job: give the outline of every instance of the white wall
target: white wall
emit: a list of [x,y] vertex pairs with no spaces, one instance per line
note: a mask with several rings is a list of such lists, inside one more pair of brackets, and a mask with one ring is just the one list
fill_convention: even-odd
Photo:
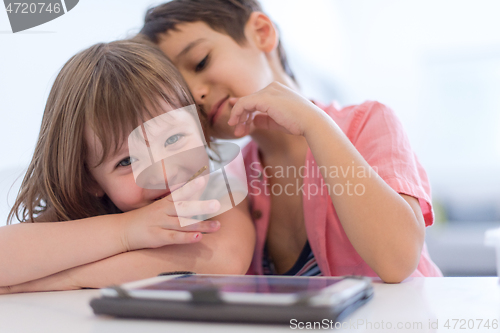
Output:
[[[500,87],[500,2],[493,0],[307,0],[265,0],[264,7],[280,28],[292,65],[306,94],[324,102],[336,97],[342,104],[359,103],[367,99],[378,100],[392,107],[400,117],[421,160],[429,172],[436,195],[446,202],[476,202],[480,205],[500,198],[500,167],[500,101],[498,92]],[[146,7],[158,1],[81,0],[74,9],[58,19],[24,32],[12,34],[6,13],[0,8],[0,122],[3,126],[0,132],[0,169],[26,165],[30,159],[37,136],[45,101],[56,74],[65,61],[76,52],[94,43],[124,37],[140,28]]]
[[328,1],[316,0],[304,2],[299,0],[283,2],[276,0],[264,2],[283,32],[284,41],[293,61],[292,65],[303,78],[322,82],[330,80],[330,92],[306,89],[309,95],[326,99],[338,97],[342,104],[360,103],[367,99],[381,101],[395,110],[408,132],[413,146],[430,176],[435,196],[447,208],[450,219],[500,219],[500,19],[500,2],[493,0],[346,0]]
[[105,42],[124,37],[129,33],[136,32],[140,29],[146,8],[155,1],[81,0],[74,9],[62,16],[45,24],[23,32],[12,34],[6,12],[0,7],[0,118],[3,128],[0,132],[1,151],[0,168],[28,164],[37,138],[46,99],[56,75],[64,63],[77,52],[97,42]]

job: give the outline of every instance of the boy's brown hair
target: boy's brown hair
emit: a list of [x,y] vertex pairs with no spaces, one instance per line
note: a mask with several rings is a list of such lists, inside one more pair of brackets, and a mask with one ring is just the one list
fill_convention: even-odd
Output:
[[[244,28],[252,12],[263,11],[258,1],[254,0],[174,0],[149,9],[146,14],[144,25],[140,33],[146,36],[155,43],[158,43],[158,35],[172,30],[176,30],[176,25],[181,23],[202,21],[209,25],[213,30],[227,34],[240,45],[244,44],[246,41],[244,33]],[[295,82],[295,77],[288,63],[285,51],[279,39],[277,48],[279,59],[284,70]]]
[[[7,224],[15,217],[22,222],[51,222],[73,220],[100,215],[120,212],[107,196],[99,197],[92,190],[94,181],[89,168],[96,166],[87,164],[87,153],[90,148],[83,135],[86,128],[90,128],[102,145],[103,151],[99,164],[108,156],[115,153],[126,140],[130,132],[146,119],[152,118],[164,110],[159,107],[160,99],[166,102],[174,109],[194,104],[194,100],[183,78],[166,56],[151,41],[137,39],[97,44],[73,56],[63,67],[54,82],[47,101],[35,150],[17,198],[9,214]],[[204,133],[206,133],[206,116],[198,111]]]

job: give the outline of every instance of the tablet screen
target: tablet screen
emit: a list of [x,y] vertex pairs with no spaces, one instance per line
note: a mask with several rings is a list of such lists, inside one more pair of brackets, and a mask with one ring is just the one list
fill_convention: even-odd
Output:
[[302,292],[317,291],[342,281],[342,279],[327,277],[301,278],[297,278],[273,276],[237,276],[239,277],[223,276],[189,275],[184,275],[173,279],[134,289],[138,290],[173,291],[190,291],[203,288],[211,287],[216,288],[222,292],[251,293],[293,294]]

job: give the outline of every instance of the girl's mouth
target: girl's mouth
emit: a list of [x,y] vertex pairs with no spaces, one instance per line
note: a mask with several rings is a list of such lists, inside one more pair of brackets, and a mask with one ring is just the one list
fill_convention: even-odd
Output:
[[192,181],[208,169],[208,165],[205,165],[202,167],[192,176],[185,182],[181,184],[178,184],[174,187],[170,189],[170,190],[154,199],[152,200],[155,201],[160,200],[171,194],[173,192],[180,188],[186,184]]

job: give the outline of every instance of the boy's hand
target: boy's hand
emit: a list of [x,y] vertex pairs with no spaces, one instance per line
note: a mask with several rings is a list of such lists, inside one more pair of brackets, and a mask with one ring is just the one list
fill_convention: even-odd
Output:
[[234,134],[239,137],[247,135],[251,132],[252,127],[273,130],[279,130],[289,134],[305,136],[308,129],[312,128],[315,122],[318,118],[323,117],[324,112],[318,107],[311,102],[287,87],[277,82],[273,82],[265,88],[253,94],[240,98],[230,98],[229,103],[233,105],[228,124],[235,127]]
[[189,220],[190,217],[203,214],[216,213],[220,208],[220,204],[217,200],[199,201],[182,201],[187,200],[196,192],[205,185],[205,181],[203,177],[199,177],[175,191],[175,203],[170,195],[146,206],[129,212],[123,213],[125,223],[122,235],[122,242],[125,250],[128,251],[146,248],[155,248],[173,244],[184,244],[197,242],[201,240],[202,236],[201,232],[216,232],[220,227],[219,221],[203,221],[181,227],[179,221],[179,217],[183,217],[184,221]]

